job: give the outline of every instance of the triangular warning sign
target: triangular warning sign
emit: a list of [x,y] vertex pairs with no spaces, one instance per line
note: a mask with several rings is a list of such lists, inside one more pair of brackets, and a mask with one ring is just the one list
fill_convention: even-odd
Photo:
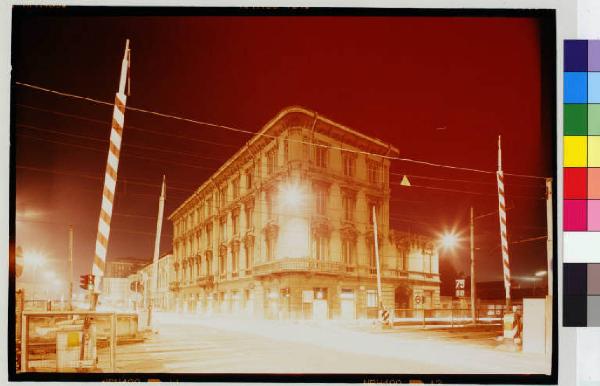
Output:
[[411,185],[411,184],[406,175],[404,175],[400,184],[401,186],[405,186],[410,187]]

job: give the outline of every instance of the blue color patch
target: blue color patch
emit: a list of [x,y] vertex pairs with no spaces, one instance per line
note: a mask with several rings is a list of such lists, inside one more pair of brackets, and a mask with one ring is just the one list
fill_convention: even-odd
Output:
[[586,72],[564,72],[564,103],[587,103],[587,89],[588,77]]
[[600,103],[600,72],[588,72],[588,103]]

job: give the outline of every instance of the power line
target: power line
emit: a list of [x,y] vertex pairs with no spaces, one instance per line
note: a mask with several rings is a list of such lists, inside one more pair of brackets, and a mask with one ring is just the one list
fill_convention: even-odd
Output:
[[[127,124],[127,130],[132,129],[138,131],[150,133],[163,136],[181,139],[185,139],[187,141],[191,141],[206,144],[226,147],[234,149],[239,149],[239,146],[207,140],[198,139],[198,138],[162,132],[160,131]],[[39,107],[23,104],[14,104],[17,106],[48,113],[71,118],[78,119],[98,124],[104,126],[106,125],[106,120],[94,119],[80,115],[61,112],[56,110],[44,109]]]
[[[375,153],[359,150],[347,149],[337,146],[294,140],[288,141],[306,144],[314,146],[334,149],[361,154],[379,157],[386,159],[412,163],[429,166],[457,170],[491,174],[496,174],[496,171],[491,171],[436,163],[408,158]],[[229,126],[202,121],[159,112],[130,106],[125,107],[129,110],[181,121],[198,125],[211,127],[254,136],[261,136],[273,139],[279,138],[273,135],[236,128]],[[35,85],[16,81],[15,84],[20,86],[67,97],[88,101],[94,103],[113,106],[113,103],[92,98],[50,89]],[[504,173],[504,175],[517,177],[539,179],[545,180],[547,177],[510,173]]]
[[[90,140],[103,143],[109,143],[109,140],[103,138],[99,138],[95,137],[76,134],[67,133],[63,131],[44,128],[32,125],[26,124],[16,124],[16,126],[39,131],[62,135],[69,137]],[[180,155],[184,155],[205,160],[216,161],[222,162],[222,160],[215,158],[201,156],[194,153],[187,152],[179,150],[173,150],[142,145],[130,144],[128,142],[127,147],[136,148],[144,150],[156,151],[170,153]]]

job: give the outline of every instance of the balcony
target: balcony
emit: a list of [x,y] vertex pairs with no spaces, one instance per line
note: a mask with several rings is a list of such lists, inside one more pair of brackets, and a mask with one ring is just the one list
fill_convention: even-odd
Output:
[[269,262],[254,266],[254,272],[255,276],[269,275],[273,273],[292,272],[313,272],[317,273],[338,275],[346,273],[346,267],[344,263],[332,261],[326,261],[303,258],[289,258]]
[[201,287],[207,287],[212,286],[212,285],[214,281],[214,276],[212,275],[204,275],[197,278],[196,279],[196,285],[200,286]]
[[169,283],[169,291],[171,291],[175,292],[179,290],[179,282],[175,281],[173,281]]

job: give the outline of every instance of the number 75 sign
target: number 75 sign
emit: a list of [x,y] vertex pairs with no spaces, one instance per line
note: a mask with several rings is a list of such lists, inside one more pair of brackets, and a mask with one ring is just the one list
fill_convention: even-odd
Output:
[[455,282],[455,296],[458,297],[464,297],[465,295],[465,279],[456,279]]

